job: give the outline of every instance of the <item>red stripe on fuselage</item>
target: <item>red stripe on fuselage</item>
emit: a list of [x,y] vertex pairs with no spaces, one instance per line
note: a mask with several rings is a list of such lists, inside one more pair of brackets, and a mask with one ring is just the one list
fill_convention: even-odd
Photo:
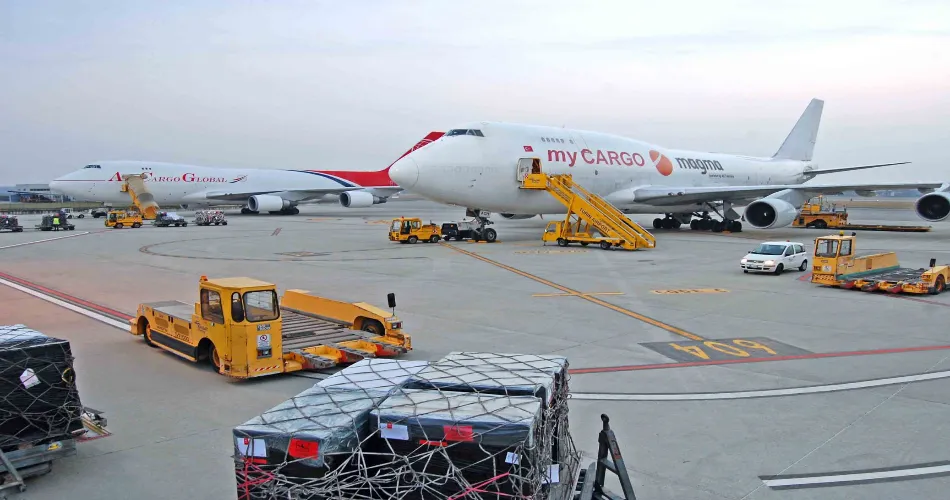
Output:
[[337,171],[311,170],[311,172],[317,172],[337,177],[363,187],[397,187],[397,184],[391,180],[388,174],[390,168],[398,161],[410,153],[438,139],[444,135],[444,132],[434,131],[428,134],[411,148],[404,153],[390,164],[387,168],[377,171]]

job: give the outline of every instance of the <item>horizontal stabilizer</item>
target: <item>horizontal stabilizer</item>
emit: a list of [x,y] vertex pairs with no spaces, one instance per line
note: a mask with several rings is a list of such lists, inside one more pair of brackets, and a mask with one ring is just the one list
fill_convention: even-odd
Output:
[[897,163],[878,164],[835,168],[827,169],[805,171],[805,175],[808,177],[812,177],[823,174],[851,171],[897,165],[908,164],[912,162],[899,162]]

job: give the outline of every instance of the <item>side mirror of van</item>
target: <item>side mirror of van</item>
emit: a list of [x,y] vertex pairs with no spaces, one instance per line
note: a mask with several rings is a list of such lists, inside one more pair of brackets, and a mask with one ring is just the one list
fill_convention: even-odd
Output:
[[396,306],[395,294],[394,293],[390,293],[387,295],[388,305],[391,308],[395,308]]

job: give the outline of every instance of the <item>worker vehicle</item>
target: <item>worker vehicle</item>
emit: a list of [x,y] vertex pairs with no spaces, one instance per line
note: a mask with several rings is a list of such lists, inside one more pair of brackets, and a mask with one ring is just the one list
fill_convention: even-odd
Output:
[[153,222],[153,225],[159,227],[167,227],[171,226],[180,227],[186,227],[188,224],[186,220],[175,212],[158,212]]
[[0,231],[23,232],[23,227],[19,224],[17,216],[15,216],[0,215]]
[[95,208],[90,211],[91,216],[94,218],[106,217],[108,214],[109,210],[106,208]]
[[124,210],[110,210],[105,221],[105,226],[107,227],[120,229],[127,226],[134,228],[142,227],[143,221],[141,214],[137,212]]
[[66,215],[60,213],[43,215],[40,223],[34,227],[38,230],[45,231],[72,230],[76,229],[74,225],[66,221]]
[[70,219],[74,217],[74,213],[76,218],[84,218],[84,214],[83,211],[77,211],[75,212],[70,208],[60,208],[59,213],[64,215],[66,219]]
[[892,293],[930,294],[935,295],[943,292],[950,277],[950,265],[936,265],[936,259],[931,259],[928,267],[916,268],[901,267],[895,252],[888,252],[859,256],[855,256],[856,242],[856,232],[847,237],[842,230],[838,235],[825,236],[815,239],[814,265],[811,282],[816,284],[870,292],[880,290]]
[[586,247],[591,243],[598,243],[602,249],[607,250],[622,245],[622,239],[613,237],[607,237],[600,234],[596,229],[591,231],[591,224],[585,224],[580,221],[576,224],[568,224],[563,221],[554,221],[547,224],[545,231],[542,237],[542,242],[557,242],[558,245],[566,247],[571,243],[578,243],[582,246]]
[[395,315],[395,295],[390,293],[387,298],[393,314],[363,302],[347,303],[313,295],[304,290],[287,290],[279,301],[275,284],[244,277],[212,279],[202,276],[199,280],[199,301],[193,304],[176,301],[140,303],[136,316],[130,320],[132,334],[143,336],[146,345],[160,348],[193,362],[207,360],[218,373],[241,379],[305,370],[318,370],[374,357],[391,357],[411,350],[411,337],[402,332],[402,322]]
[[197,210],[195,213],[195,224],[200,226],[221,225],[227,225],[227,221],[224,212],[221,210]]
[[389,233],[389,240],[413,244],[419,241],[434,243],[438,242],[441,238],[440,228],[433,223],[423,224],[421,218],[409,218],[401,217],[392,221]]
[[440,231],[444,240],[448,241],[453,238],[458,241],[470,239],[474,241],[479,241],[483,240],[489,242],[495,241],[497,234],[495,230],[490,228],[483,227],[494,223],[484,217],[480,217],[470,221],[460,221],[443,223]]
[[793,221],[792,226],[797,227],[814,228],[821,229],[842,227],[848,225],[848,215],[846,207],[840,210],[833,204],[825,203],[823,197],[819,196],[809,200],[802,206],[798,217]]
[[740,267],[744,273],[754,272],[759,273],[771,273],[777,275],[788,269],[797,269],[802,272],[808,269],[808,254],[803,243],[787,241],[771,241],[762,243],[743,257],[740,261]]

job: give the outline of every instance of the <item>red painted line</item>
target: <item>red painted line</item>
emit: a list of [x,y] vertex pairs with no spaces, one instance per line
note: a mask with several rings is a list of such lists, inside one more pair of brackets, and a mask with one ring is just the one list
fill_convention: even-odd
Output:
[[584,368],[572,369],[568,372],[573,375],[581,374],[647,370],[679,368],[715,365],[723,365],[780,361],[830,358],[890,354],[927,351],[946,350],[950,349],[950,345],[931,346],[899,348],[825,353],[813,353],[801,355],[749,358],[740,358],[732,360],[719,360],[673,363],[668,363]]
[[272,234],[272,236],[275,236],[279,234],[281,230],[281,228],[279,227],[277,228],[276,228]]
[[0,278],[17,283],[22,286],[34,289],[66,301],[70,301],[87,308],[123,319],[132,319],[132,316],[101,305],[96,304],[65,293],[54,290],[32,282],[27,281],[5,273],[0,272]]
[[798,281],[808,281],[812,277],[813,273],[808,273],[798,278],[797,277]]
[[925,299],[907,296],[901,295],[886,295],[889,297],[905,300],[913,301],[918,302],[945,307],[950,307],[950,303],[941,302]]

